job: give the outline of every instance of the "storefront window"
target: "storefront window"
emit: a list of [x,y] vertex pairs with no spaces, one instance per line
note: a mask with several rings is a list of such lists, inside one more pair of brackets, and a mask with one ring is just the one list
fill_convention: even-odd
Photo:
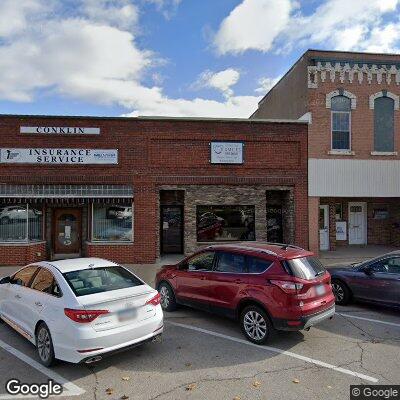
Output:
[[27,205],[11,205],[0,207],[0,242],[34,241],[42,239],[43,231],[43,214],[41,209]]
[[255,240],[255,206],[249,206],[235,205],[229,206],[225,205],[221,206],[210,206],[197,206],[197,241],[201,242],[216,241],[248,241]]
[[133,210],[132,206],[107,205],[93,204],[93,211],[92,239],[95,241],[109,241],[113,242],[118,241],[133,241],[132,228],[132,210]]

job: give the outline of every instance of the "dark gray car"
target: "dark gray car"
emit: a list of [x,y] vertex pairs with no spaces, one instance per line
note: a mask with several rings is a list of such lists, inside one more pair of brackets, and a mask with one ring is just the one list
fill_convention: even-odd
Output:
[[341,268],[328,268],[332,278],[332,287],[336,300],[336,304],[343,305],[347,304],[352,299],[382,304],[390,306],[400,307],[400,251],[395,251],[361,263]]

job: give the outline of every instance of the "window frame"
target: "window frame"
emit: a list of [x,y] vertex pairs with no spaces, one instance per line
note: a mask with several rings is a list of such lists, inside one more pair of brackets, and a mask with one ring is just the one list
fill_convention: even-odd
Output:
[[[134,202],[126,206],[122,206],[118,204],[114,204],[96,203],[92,202],[90,205],[90,242],[98,244],[130,244],[134,243]],[[132,235],[130,240],[100,240],[94,238],[94,204],[99,204],[105,207],[131,207],[132,211],[131,224]]]
[[[373,152],[378,153],[391,153],[395,152],[395,137],[396,133],[395,126],[395,115],[396,103],[394,99],[393,98],[386,95],[387,96],[379,96],[373,99]],[[392,146],[390,150],[378,150],[377,147],[377,133],[375,127],[376,129],[376,115],[377,111],[376,102],[381,101],[381,99],[390,99],[390,101],[393,106],[391,110],[392,114]]]
[[[352,151],[352,127],[351,108],[350,111],[337,111],[331,110],[331,143],[330,148],[331,146],[331,151],[347,153]],[[349,116],[349,133],[348,131],[349,139],[349,144],[348,149],[337,149],[333,147],[333,132],[334,134],[333,127],[333,115],[334,113],[343,114],[348,114]],[[343,131],[334,131],[337,132],[345,132]]]

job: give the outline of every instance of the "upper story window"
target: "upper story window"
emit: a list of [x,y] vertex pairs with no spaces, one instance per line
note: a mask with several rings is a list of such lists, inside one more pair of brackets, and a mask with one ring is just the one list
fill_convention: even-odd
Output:
[[339,150],[348,151],[352,148],[350,147],[351,139],[351,99],[343,95],[338,95],[331,98],[331,115],[332,137],[332,150]]
[[389,97],[379,97],[374,100],[374,151],[381,152],[394,152],[394,100]]

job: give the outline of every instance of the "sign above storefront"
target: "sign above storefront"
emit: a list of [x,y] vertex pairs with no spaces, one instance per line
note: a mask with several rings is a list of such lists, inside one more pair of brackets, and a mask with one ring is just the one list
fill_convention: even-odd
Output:
[[17,163],[40,164],[118,164],[118,149],[91,149],[69,148],[2,148],[0,151],[0,163],[9,163],[13,164]]
[[48,126],[41,126],[37,127],[33,126],[20,126],[20,133],[27,134],[47,134],[64,135],[62,134],[71,135],[95,135],[100,134],[100,128],[86,127],[70,127]]
[[210,160],[211,164],[243,164],[243,152],[244,142],[219,142],[215,141],[210,143],[211,155]]

